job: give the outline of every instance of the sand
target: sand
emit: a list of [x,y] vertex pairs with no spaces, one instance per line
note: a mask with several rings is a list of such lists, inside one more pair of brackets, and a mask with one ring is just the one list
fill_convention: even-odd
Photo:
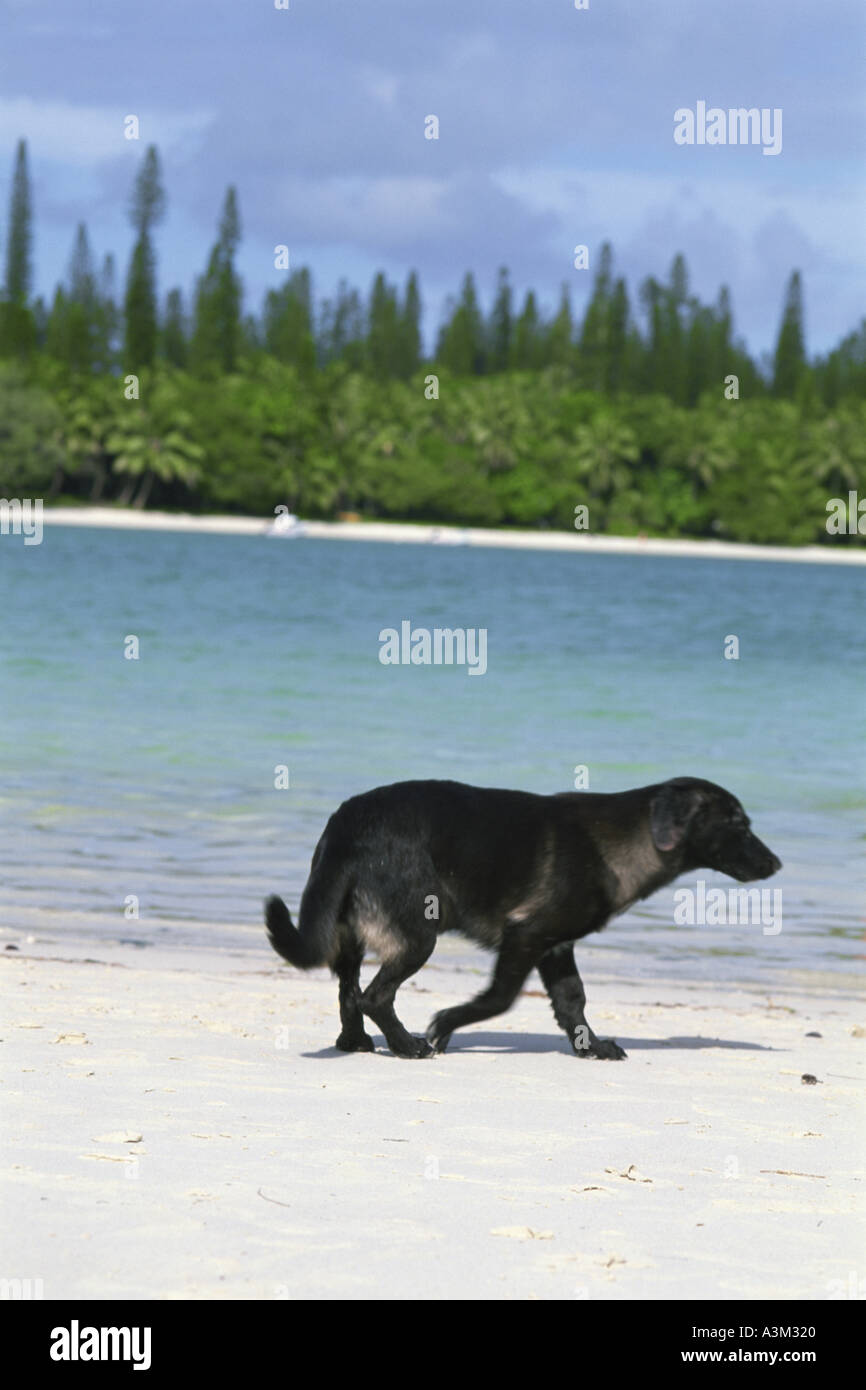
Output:
[[[252,927],[242,950],[203,930],[200,947],[129,946],[86,935],[88,921],[32,908],[0,930],[3,1175],[0,1277],[39,1282],[45,1298],[262,1299],[827,1299],[866,1295],[862,1158],[866,1012],[841,978],[791,974],[762,986],[641,979],[621,923],[622,954],[580,948],[592,1024],[630,1052],[622,1064],[574,1058],[534,977],[510,1014],[459,1033],[444,1057],[404,1062],[386,1052],[345,1056],[331,1046],[339,1030],[335,984],[326,970],[303,975],[281,964]],[[305,534],[318,537],[845,563],[866,562],[866,551],[832,547],[787,550],[713,543],[344,523],[305,523]],[[477,955],[448,940],[398,998],[406,1025],[421,1033],[434,1011],[478,992],[483,978]],[[264,535],[264,521],[81,508],[44,512],[47,523]]]
[[[723,541],[610,536],[585,532],[571,532],[463,528],[397,523],[303,521],[297,532],[284,532],[278,539],[307,538],[452,545],[605,554],[623,554],[759,560],[831,564],[866,564],[866,546],[857,548],[841,544],[783,547],[743,544]],[[43,524],[107,528],[248,535],[266,535],[273,526],[273,520],[236,516],[196,516],[180,513],[151,512],[107,507],[46,508],[43,513]]]
[[[866,1291],[862,1225],[862,1151],[866,1032],[864,1010],[840,982],[795,976],[780,990],[638,979],[626,968],[611,976],[588,946],[581,957],[595,1030],[618,1038],[630,1054],[622,1063],[579,1060],[571,1054],[534,977],[510,1014],[456,1035],[448,1054],[405,1062],[380,1049],[374,1055],[337,1053],[336,988],[326,969],[304,975],[281,964],[252,929],[246,950],[143,948],[100,942],[71,944],[36,913],[28,936],[5,929],[0,940],[3,990],[3,1276],[41,1281],[45,1298],[266,1299],[801,1299],[820,1301]],[[398,996],[403,1021],[421,1033],[433,1011],[479,990],[478,959],[443,940],[431,962]]]

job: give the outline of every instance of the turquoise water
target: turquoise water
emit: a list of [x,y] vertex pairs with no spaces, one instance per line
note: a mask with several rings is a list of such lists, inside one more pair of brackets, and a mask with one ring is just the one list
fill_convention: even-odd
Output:
[[[2,926],[27,928],[34,908],[47,909],[55,930],[142,941],[198,941],[209,931],[257,945],[262,895],[278,889],[295,906],[318,834],[340,800],[369,787],[411,777],[444,777],[545,792],[572,789],[575,765],[587,765],[592,791],[612,791],[686,773],[720,782],[738,795],[786,869],[767,885],[783,889],[784,926],[777,937],[756,927],[674,927],[672,887],[633,909],[595,942],[628,954],[633,971],[762,977],[776,968],[850,972],[863,951],[864,570],[856,567],[620,556],[47,527],[40,547],[0,537],[3,628],[0,640],[0,752],[4,766]],[[460,666],[382,666],[379,631],[408,619],[415,627],[487,628],[487,673],[473,678]],[[139,897],[139,920],[123,920],[123,902],[131,893]],[[723,659],[728,634],[739,638],[740,660]],[[274,768],[288,765],[290,788],[275,789]],[[123,658],[128,634],[140,640],[139,660]]]

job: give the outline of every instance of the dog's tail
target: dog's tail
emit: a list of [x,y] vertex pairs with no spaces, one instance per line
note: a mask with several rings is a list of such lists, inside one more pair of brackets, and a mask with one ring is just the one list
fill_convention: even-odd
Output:
[[320,870],[314,868],[303,894],[299,914],[299,926],[295,928],[288,907],[278,895],[270,896],[265,903],[265,920],[268,937],[275,951],[291,964],[304,970],[326,963],[330,958],[339,915],[345,896],[347,871],[325,880]]

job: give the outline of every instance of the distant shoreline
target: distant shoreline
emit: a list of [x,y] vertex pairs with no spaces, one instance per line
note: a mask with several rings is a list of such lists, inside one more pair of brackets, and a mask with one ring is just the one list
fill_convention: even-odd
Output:
[[[554,531],[508,530],[404,523],[300,521],[295,528],[276,535],[276,539],[328,539],[418,544],[465,545],[477,548],[508,548],[595,554],[625,554],[695,558],[760,560],[831,564],[866,564],[866,548],[822,546],[781,547],[712,540],[643,538]],[[267,537],[275,532],[272,518],[154,512],[106,507],[44,508],[43,524],[103,528],[170,531],[191,533],[257,536]]]

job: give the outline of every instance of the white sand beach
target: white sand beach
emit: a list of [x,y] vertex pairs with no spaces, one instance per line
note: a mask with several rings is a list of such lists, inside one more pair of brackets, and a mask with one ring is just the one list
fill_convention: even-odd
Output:
[[[386,1053],[342,1055],[331,1046],[338,1030],[335,983],[324,969],[305,976],[280,964],[251,928],[248,951],[139,949],[112,943],[71,945],[47,915],[34,912],[28,935],[3,931],[3,1275],[41,1281],[45,1298],[254,1299],[830,1299],[866,1293],[862,1217],[866,1015],[838,982],[794,977],[784,991],[644,982],[624,968],[615,978],[588,965],[589,1018],[601,1034],[616,1036],[630,1054],[623,1063],[583,1061],[572,1056],[534,977],[510,1014],[456,1035],[448,1054],[407,1062]],[[479,978],[461,944],[447,941],[397,1000],[407,1026],[420,1033],[434,1010],[478,991]]]
[[[740,559],[829,564],[866,564],[866,549],[839,545],[787,547],[742,544],[724,541],[611,536],[586,532],[535,531],[453,527],[399,523],[302,521],[297,528],[276,529],[276,538],[306,538],[451,545],[588,553]],[[42,521],[47,525],[58,525],[246,535],[267,535],[274,532],[274,519],[213,515],[196,515],[104,507],[44,508]]]

